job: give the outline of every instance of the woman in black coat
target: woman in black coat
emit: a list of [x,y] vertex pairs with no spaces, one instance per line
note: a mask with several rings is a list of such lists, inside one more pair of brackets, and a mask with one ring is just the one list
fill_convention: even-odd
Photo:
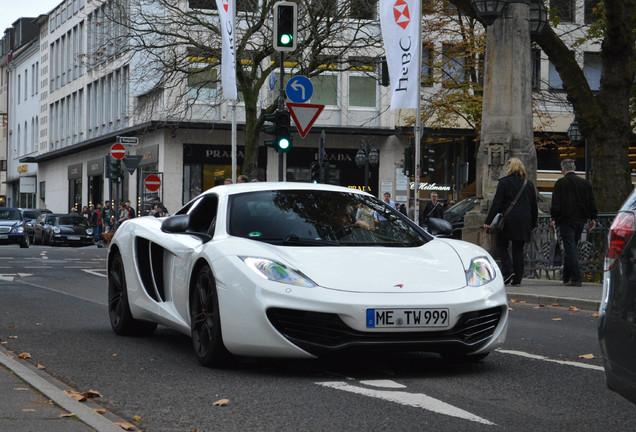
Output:
[[[501,264],[501,270],[506,284],[511,283],[518,286],[522,280],[524,264],[523,248],[525,243],[531,240],[531,233],[537,226],[538,210],[534,183],[528,181],[516,204],[507,215],[503,231],[496,237],[495,242],[499,253]],[[527,176],[523,163],[517,158],[509,158],[507,175],[499,180],[495,195],[488,215],[483,226],[486,232],[490,232],[490,224],[497,213],[505,213],[511,203],[519,192]],[[512,243],[512,261],[508,251],[509,243]]]

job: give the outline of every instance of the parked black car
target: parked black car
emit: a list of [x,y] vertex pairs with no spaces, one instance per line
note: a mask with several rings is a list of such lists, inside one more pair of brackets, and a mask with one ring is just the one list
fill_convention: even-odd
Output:
[[636,226],[636,189],[626,201],[614,219],[608,235],[608,247],[605,259],[605,270],[603,282],[603,294],[599,314],[599,324],[598,333],[607,386],[636,405],[636,255],[636,239],[634,233]]
[[444,215],[444,219],[451,223],[453,229],[452,238],[461,239],[464,225],[464,218],[465,214],[474,208],[477,202],[477,197],[470,197],[462,200],[445,210]]
[[26,225],[22,214],[18,208],[6,207],[0,207],[0,244],[19,244],[21,248],[29,248],[29,238],[26,232]]
[[20,209],[25,220],[26,226],[26,230],[29,237],[31,243],[35,242],[34,241],[34,227],[37,222],[38,217],[43,213],[53,213],[47,209],[36,209],[24,208]]
[[77,214],[52,214],[41,214],[34,228],[34,243],[40,244],[59,245],[89,245],[94,244],[94,233],[87,218]]

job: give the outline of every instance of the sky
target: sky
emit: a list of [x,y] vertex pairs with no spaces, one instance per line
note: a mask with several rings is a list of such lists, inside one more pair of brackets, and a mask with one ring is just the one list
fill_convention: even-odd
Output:
[[22,17],[36,17],[42,14],[46,14],[63,1],[64,0],[0,0],[0,39],[3,35],[5,29],[11,26],[13,22]]

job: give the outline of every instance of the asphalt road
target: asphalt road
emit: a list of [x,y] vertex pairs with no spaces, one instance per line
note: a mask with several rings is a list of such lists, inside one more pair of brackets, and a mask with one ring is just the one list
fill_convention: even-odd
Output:
[[[106,249],[33,247],[26,249],[5,245],[0,248],[0,338],[12,352],[30,352],[32,362],[45,365],[47,372],[79,391],[96,390],[102,394],[101,405],[146,431],[249,431],[392,430],[465,431],[627,431],[636,430],[636,407],[606,389],[596,334],[597,318],[590,312],[513,303],[507,344],[477,365],[452,365],[435,356],[417,354],[379,357],[345,357],[312,361],[240,359],[228,370],[203,369],[193,357],[189,338],[160,326],[152,338],[129,338],[116,336],[110,329],[106,305]],[[212,405],[221,398],[230,400],[224,407]],[[578,357],[592,353],[592,359]]]

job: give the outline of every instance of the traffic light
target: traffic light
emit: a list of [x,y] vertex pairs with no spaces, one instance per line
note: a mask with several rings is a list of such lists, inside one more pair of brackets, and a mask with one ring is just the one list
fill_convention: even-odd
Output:
[[[277,112],[272,113],[264,115],[265,122],[269,122],[273,124],[270,125],[266,124],[263,128],[263,132],[267,134],[271,135],[275,138],[277,129],[275,124]],[[275,147],[276,140],[274,139],[269,139],[264,141],[265,146]]]
[[320,179],[320,175],[321,169],[320,164],[317,162],[312,162],[311,165],[311,179],[312,183],[319,183]]
[[409,147],[404,149],[404,157],[403,162],[404,164],[403,169],[403,173],[408,176],[412,171],[414,155],[414,146],[412,145]]
[[281,1],[274,4],[273,48],[277,51],[284,51],[289,52],[295,50],[297,45],[297,3],[286,1]]
[[112,179],[118,180],[122,175],[122,170],[120,160],[117,160],[113,158],[110,158],[109,165],[109,172],[110,176],[108,176]]
[[286,111],[277,111],[275,118],[275,146],[276,151],[287,152],[291,150],[293,141],[292,140],[290,132],[290,112]]

